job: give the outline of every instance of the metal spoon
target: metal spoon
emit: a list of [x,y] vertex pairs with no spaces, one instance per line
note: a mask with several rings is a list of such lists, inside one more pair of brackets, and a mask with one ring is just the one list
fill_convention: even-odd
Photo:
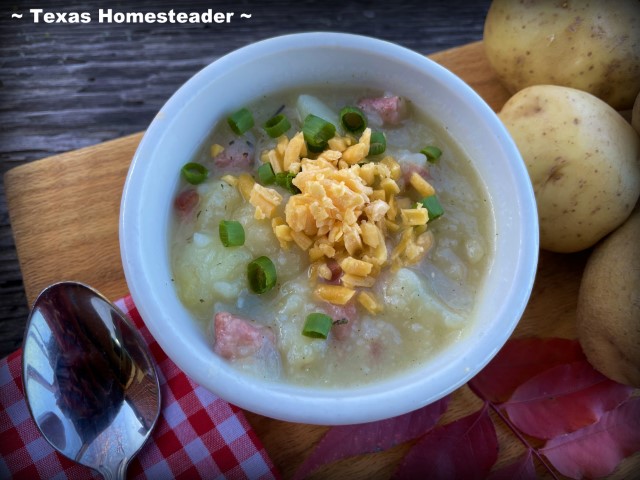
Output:
[[129,461],[138,452],[149,436],[157,420],[160,410],[160,390],[154,364],[143,340],[120,311],[97,291],[83,284],[72,282],[61,282],[47,287],[37,298],[29,318],[23,344],[23,381],[27,403],[37,426],[49,443],[66,457],[100,472],[105,479],[124,479]]

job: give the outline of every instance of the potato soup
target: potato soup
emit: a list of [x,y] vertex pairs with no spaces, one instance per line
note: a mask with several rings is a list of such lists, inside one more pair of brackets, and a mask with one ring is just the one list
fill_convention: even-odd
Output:
[[390,93],[316,88],[262,98],[247,106],[241,105],[215,126],[193,160],[183,167],[175,198],[171,240],[173,278],[180,300],[208,332],[213,352],[240,369],[265,379],[317,386],[352,386],[365,384],[405,372],[424,363],[465,335],[476,320],[473,307],[494,254],[494,223],[488,195],[471,161],[439,125],[413,107],[410,101]]

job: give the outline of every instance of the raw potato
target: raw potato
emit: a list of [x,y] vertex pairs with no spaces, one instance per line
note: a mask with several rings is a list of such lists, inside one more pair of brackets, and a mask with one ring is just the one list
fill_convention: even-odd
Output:
[[540,246],[545,249],[560,252],[575,252],[591,246],[624,222],[631,212],[640,194],[640,137],[623,117],[605,103],[588,93],[566,87],[545,85],[526,88],[507,101],[499,115],[515,141],[525,161],[535,191],[540,225]]
[[529,85],[548,84],[568,86],[592,93],[619,110],[630,109],[640,89],[640,7],[637,0],[605,0],[582,1],[534,0],[523,1],[507,0],[494,0],[487,14],[484,31],[484,43],[488,59],[501,80],[510,92],[514,93]]
[[587,263],[580,287],[577,311],[577,330],[580,343],[590,363],[603,374],[616,381],[640,388],[640,249],[640,206],[625,223],[595,248]]

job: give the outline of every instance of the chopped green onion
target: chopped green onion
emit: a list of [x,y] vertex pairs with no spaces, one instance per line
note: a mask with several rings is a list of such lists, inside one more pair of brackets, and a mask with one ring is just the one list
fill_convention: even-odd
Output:
[[323,119],[312,114],[309,114],[304,120],[302,129],[304,138],[310,150],[314,152],[320,152],[325,148],[329,139],[333,138],[336,130],[335,126]]
[[311,338],[319,338],[326,339],[333,323],[332,317],[322,313],[312,313],[307,316],[303,327],[302,334]]
[[442,154],[442,152],[438,147],[434,146],[428,146],[424,148],[419,152],[426,156],[428,162],[433,163],[435,163],[439,158]]
[[254,120],[251,112],[247,108],[242,108],[234,113],[229,117],[227,119],[229,125],[233,132],[238,135],[242,135],[243,134],[254,126]]
[[257,171],[260,182],[264,185],[268,185],[273,184],[276,180],[276,176],[270,163],[265,163],[259,166]]
[[339,113],[341,124],[346,131],[358,135],[364,131],[367,126],[367,121],[364,113],[359,108],[350,106],[345,106]]
[[243,226],[238,221],[228,220],[221,220],[219,224],[219,236],[222,243],[225,247],[242,246],[245,242],[245,234]]
[[272,138],[276,138],[288,131],[291,126],[289,121],[286,116],[282,114],[278,114],[267,121],[263,126],[264,129],[268,135]]
[[275,286],[277,279],[276,268],[272,261],[267,256],[262,256],[257,258],[248,264],[247,271],[248,280],[250,289],[255,293],[262,294],[270,290]]
[[420,203],[427,209],[429,218],[428,221],[430,222],[438,218],[443,215],[444,211],[436,195],[432,195],[422,199]]
[[375,131],[371,133],[369,155],[378,155],[382,153],[386,150],[386,138],[382,132]]
[[195,162],[189,162],[182,167],[181,172],[186,181],[191,184],[196,185],[202,183],[208,176],[208,169],[203,165],[199,163]]
[[295,174],[288,172],[280,172],[275,175],[275,184],[284,188],[292,194],[296,194],[301,193],[297,186],[295,186],[292,182],[295,177]]

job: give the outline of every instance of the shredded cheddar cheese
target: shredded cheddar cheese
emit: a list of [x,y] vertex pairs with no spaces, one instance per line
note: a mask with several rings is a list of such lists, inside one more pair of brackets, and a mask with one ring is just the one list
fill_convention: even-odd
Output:
[[241,194],[245,200],[249,200],[254,183],[255,185],[255,181],[248,173],[243,173],[238,176],[236,185]]
[[383,310],[383,306],[375,297],[371,292],[365,291],[361,291],[357,297],[358,302],[367,310],[372,314],[377,314]]
[[266,218],[271,218],[276,208],[282,202],[282,197],[275,189],[267,188],[257,183],[254,183],[249,195],[249,202],[256,208],[254,217],[259,220]]
[[436,193],[434,188],[421,176],[417,172],[413,172],[410,177],[410,184],[424,197],[431,196]]
[[[283,134],[273,149],[261,153],[261,161],[271,164],[275,173],[286,172],[295,174],[292,184],[301,192],[289,196],[282,211],[283,198],[274,188],[267,188],[240,174],[235,182],[242,194],[255,208],[255,219],[270,219],[273,233],[284,250],[293,245],[307,252],[313,267],[310,272],[313,282],[317,278],[328,280],[332,278],[332,272],[327,263],[331,258],[338,262],[343,273],[337,286],[319,282],[315,288],[315,295],[322,300],[342,306],[357,294],[356,300],[373,315],[383,310],[382,305],[368,289],[374,286],[377,276],[384,267],[398,268],[417,263],[422,259],[433,243],[433,235],[427,230],[428,210],[403,195],[398,181],[402,178],[402,167],[391,155],[378,162],[362,163],[369,152],[371,130],[367,127],[358,140],[350,136],[336,136],[329,140],[327,148],[309,159],[302,131],[289,138]],[[407,181],[420,195],[432,195],[436,190],[415,171]],[[398,240],[392,250],[388,252],[387,239],[388,234],[398,234]]]
[[228,185],[233,186],[237,186],[238,181],[237,177],[236,177],[232,175],[228,174],[221,177],[221,180],[225,181]]
[[210,148],[210,154],[211,158],[213,158],[220,154],[220,153],[224,151],[224,147],[218,144],[212,144]]
[[333,304],[344,305],[354,296],[356,290],[343,286],[339,285],[319,284],[316,288],[315,293],[319,298]]

